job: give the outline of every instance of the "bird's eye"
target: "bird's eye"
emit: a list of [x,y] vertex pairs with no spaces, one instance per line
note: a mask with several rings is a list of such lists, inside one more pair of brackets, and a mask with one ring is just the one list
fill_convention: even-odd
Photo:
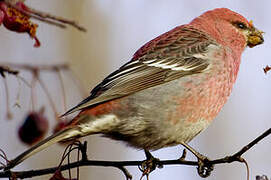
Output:
[[244,23],[240,22],[237,22],[236,24],[237,28],[242,29],[246,29],[247,27]]

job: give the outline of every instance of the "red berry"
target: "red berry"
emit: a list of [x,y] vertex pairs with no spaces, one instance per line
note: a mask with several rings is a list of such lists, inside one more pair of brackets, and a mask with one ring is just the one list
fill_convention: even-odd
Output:
[[25,119],[24,123],[20,126],[18,134],[21,141],[29,145],[31,145],[37,142],[43,138],[47,132],[48,130],[48,120],[44,117],[42,113],[38,112],[30,112]]

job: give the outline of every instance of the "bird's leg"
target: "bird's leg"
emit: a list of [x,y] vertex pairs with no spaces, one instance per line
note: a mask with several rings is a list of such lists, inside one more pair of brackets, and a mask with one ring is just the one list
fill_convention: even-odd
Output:
[[142,176],[141,178],[145,176],[146,174],[147,180],[149,175],[154,169],[155,171],[156,167],[161,168],[162,168],[162,166],[159,162],[161,161],[157,158],[153,157],[151,153],[147,150],[144,150],[146,158],[139,167],[139,168],[142,172]]
[[185,143],[181,143],[182,145],[192,153],[199,159],[203,161],[206,159],[209,159],[207,157],[203,155],[198,152],[193,148],[187,144]]
[[196,150],[187,144],[185,143],[181,143],[182,145],[197,157],[198,161],[198,173],[201,177],[205,178],[209,176],[211,173],[211,172],[214,168],[213,164],[211,164],[209,159],[205,156],[196,151]]
[[154,158],[151,153],[147,150],[144,150],[145,155],[147,159],[147,160],[153,158]]

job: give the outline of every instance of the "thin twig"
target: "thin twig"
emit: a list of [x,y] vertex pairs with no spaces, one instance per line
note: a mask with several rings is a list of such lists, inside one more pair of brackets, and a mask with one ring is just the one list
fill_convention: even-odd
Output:
[[48,90],[46,85],[40,77],[38,75],[37,79],[42,88],[45,93],[52,108],[56,119],[57,117],[58,119],[58,116],[57,109],[53,100],[49,92],[49,90]]
[[[69,150],[67,156],[67,164],[70,164],[70,152],[71,154],[73,147],[73,143],[69,148]],[[71,179],[71,169],[68,169],[69,179]]]
[[61,92],[62,90],[62,96],[64,108],[64,112],[68,111],[67,110],[66,95],[65,87],[64,84],[60,69],[57,68],[56,70],[57,72],[58,78],[60,82]]
[[[85,143],[82,147],[83,151],[81,151],[82,153],[82,160],[68,164],[59,166],[57,167],[50,168],[37,170],[23,171],[8,171],[0,172],[0,178],[5,178],[10,177],[13,175],[17,177],[18,178],[30,178],[35,176],[39,176],[49,174],[55,173],[57,170],[61,170],[61,171],[65,170],[82,166],[95,166],[114,167],[120,169],[120,167],[131,166],[140,166],[145,161],[98,161],[88,160],[86,156],[85,158],[84,152],[86,147]],[[233,155],[222,158],[220,159],[207,161],[214,165],[216,164],[229,163],[236,161],[239,162],[245,162],[241,160],[241,156],[257,143],[263,139],[264,138],[271,134],[271,128],[270,128],[250,143],[242,148],[242,149]],[[199,165],[197,161],[189,161],[181,159],[178,159],[174,160],[169,160],[157,161],[158,165],[184,165],[197,166]]]
[[60,70],[68,70],[69,68],[68,64],[45,65],[37,65],[21,64],[5,63],[1,63],[0,66],[0,74],[4,79],[5,77],[5,73],[8,73],[14,75],[18,77],[22,80],[28,85],[30,84],[22,78],[18,76],[19,71],[14,69],[26,70],[32,72],[33,74],[33,79],[30,85],[31,89],[31,94],[32,110],[34,110],[35,98],[34,90],[33,90],[37,79],[48,98],[49,102],[54,112],[56,119],[58,115],[55,104],[54,104],[53,100],[50,95],[45,83],[42,81],[39,75],[41,71],[50,71],[58,73],[59,79],[60,79],[63,93],[64,102],[64,106],[67,106],[65,105],[66,103],[65,94],[63,82],[60,74]]
[[62,17],[58,17],[45,12],[42,12],[29,7],[28,6],[29,11],[35,15],[40,17],[44,19],[48,19],[55,20],[55,21],[70,25],[76,28],[81,31],[86,32],[86,29],[82,26],[80,25],[76,22],[72,20],[67,19]]
[[13,107],[16,107],[21,108],[20,101],[21,87],[21,82],[19,78],[17,77],[18,88],[17,89],[16,99],[14,104]]
[[9,97],[9,93],[8,84],[6,78],[3,78],[5,92],[6,94],[6,115],[7,119],[12,119],[12,114],[10,110],[10,105],[9,100],[10,102]]
[[[77,161],[81,160],[80,159],[80,148],[78,148],[77,151]],[[78,166],[77,168],[77,180],[79,180],[79,174],[80,170]]]
[[126,180],[131,180],[132,178],[132,176],[129,172],[124,166],[121,166],[117,168],[120,169],[122,171],[126,178]]
[[[69,65],[65,63],[63,64],[46,65],[34,65],[24,64],[8,63],[0,63],[0,67],[11,67],[13,72],[14,71],[16,71],[12,69],[19,69],[31,71],[37,70],[40,71],[56,71],[56,69],[67,70],[69,69]],[[0,71],[1,73],[1,69]],[[16,72],[18,72],[17,70]]]
[[89,95],[87,91],[85,89],[82,84],[79,80],[79,79],[76,75],[72,70],[68,69],[66,72],[72,81],[76,84],[76,86],[81,93],[80,93],[82,97],[83,98]]
[[31,111],[35,111],[36,99],[36,97],[35,88],[37,80],[36,75],[33,75],[31,82],[31,89],[30,87],[31,94],[30,98],[31,102]]
[[15,76],[26,85],[27,85],[27,87],[31,88],[31,84],[25,79],[21,76],[19,75]]
[[66,28],[65,24],[67,24],[78,29],[80,31],[86,32],[86,29],[82,26],[80,25],[76,22],[72,20],[66,19],[62,17],[58,17],[50,14],[48,13],[33,9],[34,8],[27,7],[27,10],[25,10],[15,5],[17,4],[15,3],[10,0],[5,0],[5,3],[9,6],[15,9],[28,16],[36,19],[45,23],[57,26],[61,28]]
[[245,164],[247,173],[247,180],[249,180],[250,173],[249,168],[249,166],[246,160],[242,158],[241,161]]
[[5,77],[5,73],[11,74],[14,75],[18,75],[19,73],[19,71],[11,69],[9,69],[11,68],[6,65],[0,65],[0,74],[4,79]]
[[251,148],[260,141],[264,138],[271,134],[271,128],[270,128],[267,130],[262,134],[254,140],[247,145],[245,146],[239,151],[233,155],[231,156],[227,156],[223,158],[215,160],[210,161],[210,163],[214,164],[229,163],[233,162],[234,161],[240,161],[239,158],[243,154]]
[[0,148],[0,153],[1,157],[6,161],[7,164],[9,162],[7,158],[7,156],[5,152],[1,149]]

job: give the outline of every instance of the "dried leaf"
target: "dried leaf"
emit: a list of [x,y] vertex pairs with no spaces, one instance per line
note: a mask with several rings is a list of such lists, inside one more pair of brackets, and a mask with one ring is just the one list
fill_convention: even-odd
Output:
[[[0,2],[0,26],[3,22],[3,24],[8,30],[20,33],[28,33],[30,37],[34,39],[35,41],[34,47],[39,47],[40,45],[40,43],[36,36],[36,32],[38,25],[30,21],[30,17],[24,14],[15,8],[13,7],[8,6],[5,2]],[[22,2],[18,2],[15,6],[19,9],[21,9],[25,11],[28,11],[28,9],[26,5]]]
[[265,68],[263,68],[265,74],[269,71],[271,70],[271,67],[267,65]]
[[63,177],[62,173],[60,172],[62,171],[57,170],[54,174],[49,180],[78,180],[76,179],[71,179]]

